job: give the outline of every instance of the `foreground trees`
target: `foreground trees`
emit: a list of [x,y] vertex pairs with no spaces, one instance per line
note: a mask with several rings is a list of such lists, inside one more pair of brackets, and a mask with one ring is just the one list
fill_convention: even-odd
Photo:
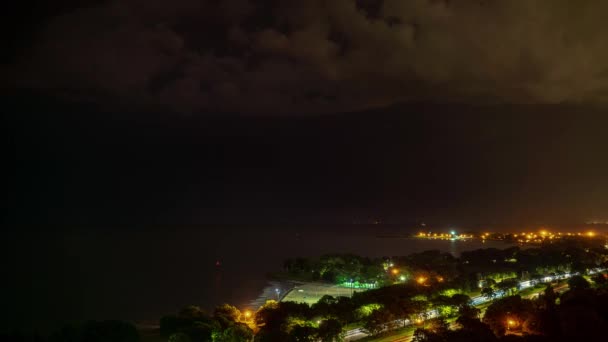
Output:
[[514,330],[521,330],[522,326],[525,326],[525,323],[533,317],[534,308],[531,301],[523,299],[519,296],[500,298],[489,306],[483,318],[483,322],[488,325],[497,336],[504,336],[507,329]]
[[583,277],[579,275],[575,276],[574,276],[568,280],[568,284],[571,289],[576,290],[582,290],[587,289],[590,287],[590,283]]
[[[490,342],[514,341],[529,342],[580,341],[606,341],[606,327],[608,323],[608,292],[603,289],[587,289],[576,288],[568,291],[561,296],[559,304],[555,304],[554,298],[541,298],[535,301],[523,299],[518,296],[507,297],[499,299],[489,306],[482,321],[476,318],[467,316],[460,316],[452,329],[446,329],[444,325],[437,320],[432,325],[430,320],[424,327],[416,330],[413,341],[420,342],[454,342],[467,341]],[[554,293],[549,286],[544,293],[549,294]]]
[[[317,341],[319,340],[329,342],[342,341],[344,336],[343,325],[339,319],[322,315],[327,313],[321,305],[319,313],[305,304],[269,301],[256,314],[255,321],[259,328],[259,332],[255,335],[255,341]],[[328,296],[325,300],[336,305],[340,305],[340,301]]]
[[194,306],[190,306],[183,309],[176,315],[172,315],[164,316],[160,321],[160,332],[161,336],[173,342],[198,342],[215,341],[228,342],[249,341],[253,338],[252,319],[247,317],[236,308],[230,305],[225,304],[217,307],[214,311],[213,315],[208,315],[198,307]]
[[364,324],[364,328],[366,332],[373,336],[378,335],[383,332],[392,330],[396,327],[397,323],[397,318],[387,309],[382,308],[382,309],[375,310],[365,319]]
[[334,342],[343,341],[344,337],[343,325],[339,321],[335,319],[329,319],[322,321],[319,325],[319,327],[317,332],[317,336],[321,341],[326,342]]

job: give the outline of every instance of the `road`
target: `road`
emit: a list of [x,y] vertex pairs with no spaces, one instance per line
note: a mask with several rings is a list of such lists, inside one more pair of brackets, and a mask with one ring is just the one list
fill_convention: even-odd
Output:
[[[519,283],[519,289],[525,289],[534,286],[539,283],[549,283],[556,280],[563,280],[571,278],[572,276],[579,275],[579,273],[564,273],[566,274],[554,276],[545,276],[541,278],[523,281]],[[345,341],[355,341],[363,338],[369,336],[364,330],[363,328],[349,329],[345,334]],[[471,298],[471,305],[476,306],[486,303],[492,299],[481,295]],[[437,316],[436,310],[430,310],[424,315],[429,318],[433,318]],[[411,341],[411,336],[400,338],[393,340],[396,342],[407,342]],[[554,290],[559,293],[564,292],[568,286],[567,284],[555,288]],[[597,268],[589,271],[590,275],[605,271],[607,269]],[[409,320],[405,320],[405,323],[401,320],[395,323],[406,326],[413,324]],[[533,293],[526,298],[530,299],[538,297],[539,293]],[[501,291],[496,292],[497,297],[501,297],[505,294]]]

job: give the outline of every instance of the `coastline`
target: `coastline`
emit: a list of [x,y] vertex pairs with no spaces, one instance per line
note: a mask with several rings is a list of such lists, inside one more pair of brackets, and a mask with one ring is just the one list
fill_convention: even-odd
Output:
[[248,307],[249,309],[256,310],[260,307],[264,305],[268,300],[272,300],[281,301],[297,286],[302,282],[298,282],[289,280],[270,280],[260,293],[257,298],[250,301]]

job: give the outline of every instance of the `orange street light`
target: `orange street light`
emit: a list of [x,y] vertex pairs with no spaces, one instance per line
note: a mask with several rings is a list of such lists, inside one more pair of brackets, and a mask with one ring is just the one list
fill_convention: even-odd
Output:
[[247,318],[250,318],[252,314],[251,311],[247,310],[244,312],[244,316]]
[[397,275],[399,272],[399,270],[394,268],[391,270],[391,272],[393,275]]
[[423,276],[419,277],[415,280],[420,284],[424,284],[426,282],[427,278],[425,277],[421,277]]
[[507,330],[509,330],[517,324],[517,322],[515,320],[509,319],[507,321]]

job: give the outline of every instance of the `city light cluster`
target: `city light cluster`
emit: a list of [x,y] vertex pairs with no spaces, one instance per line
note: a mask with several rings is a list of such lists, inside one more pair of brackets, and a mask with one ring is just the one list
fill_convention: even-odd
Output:
[[421,232],[416,236],[421,238],[436,239],[452,240],[455,239],[470,239],[474,238],[474,234],[457,234],[453,232],[449,233],[443,233]]
[[523,244],[527,243],[532,244],[537,244],[550,242],[565,238],[595,238],[599,234],[593,231],[581,232],[553,232],[546,229],[542,229],[537,232],[527,232],[525,231],[517,233],[491,233],[487,232],[476,234],[456,234],[455,232],[447,233],[419,232],[415,237],[429,239],[452,240],[462,240],[478,238],[483,241],[488,240],[496,240],[517,242]]
[[596,233],[592,231],[585,232],[583,233],[579,232],[575,233],[569,232],[565,233],[559,232],[554,233],[543,229],[537,233],[531,232],[525,232],[513,234],[513,237],[520,243],[541,243],[545,241],[549,241],[566,237],[587,237],[592,238],[596,236]]

